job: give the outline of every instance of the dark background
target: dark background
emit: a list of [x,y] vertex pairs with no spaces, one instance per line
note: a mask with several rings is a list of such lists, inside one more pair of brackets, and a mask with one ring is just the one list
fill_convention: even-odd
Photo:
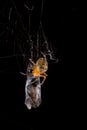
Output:
[[[74,84],[74,79],[78,71],[77,62],[79,58],[79,51],[80,43],[82,39],[81,31],[83,27],[82,22],[83,24],[83,17],[81,5],[79,3],[77,7],[74,3],[74,5],[64,2],[56,3],[58,2],[52,1],[44,0],[43,15],[41,15],[41,0],[34,0],[30,1],[26,0],[19,1],[15,0],[11,1],[12,0],[1,0],[0,3],[0,53],[1,57],[7,54],[12,54],[12,43],[14,38],[15,33],[11,34],[12,28],[14,31],[14,23],[16,15],[14,10],[12,17],[12,23],[8,22],[8,14],[11,6],[15,11],[14,6],[14,1],[18,11],[21,15],[23,14],[22,18],[24,26],[24,28],[28,28],[28,22],[27,24],[28,15],[23,5],[30,2],[29,6],[34,5],[35,8],[32,16],[31,31],[32,34],[36,32],[39,26],[40,18],[42,19],[42,23],[44,28],[45,34],[49,40],[53,45],[56,49],[56,56],[59,60],[59,62],[55,64],[50,64],[47,72],[48,76],[42,88],[42,103],[39,108],[30,110],[28,110],[24,104],[24,100],[25,96],[24,89],[26,78],[20,75],[19,72],[17,61],[15,57],[5,59],[0,57],[0,101],[1,99],[0,106],[0,118],[4,125],[2,127],[7,126],[12,129],[21,128],[32,130],[35,129],[43,129],[41,128],[48,129],[51,125],[54,130],[56,126],[58,127],[65,128],[69,126],[68,124],[75,124],[75,119],[72,118],[77,118],[77,114],[78,112],[77,108],[78,100],[76,93],[78,88],[76,84]],[[20,26],[16,32],[19,32]],[[7,42],[4,42],[4,39],[7,39]],[[18,20],[18,15],[17,18]],[[75,117],[74,116],[75,113]]]

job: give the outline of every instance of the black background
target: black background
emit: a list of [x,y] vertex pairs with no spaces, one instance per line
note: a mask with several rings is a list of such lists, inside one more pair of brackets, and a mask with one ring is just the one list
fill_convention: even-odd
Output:
[[[0,101],[1,99],[0,106],[0,118],[4,125],[3,126],[7,126],[12,129],[23,128],[24,130],[29,129],[29,130],[38,129],[50,129],[50,126],[52,126],[54,130],[57,125],[57,128],[62,127],[60,128],[65,128],[69,127],[69,124],[75,124],[75,120],[77,117],[76,113],[78,113],[77,106],[78,102],[78,98],[76,94],[78,88],[76,84],[74,84],[74,79],[76,75],[78,72],[77,62],[79,58],[78,53],[79,55],[79,50],[80,44],[78,43],[82,41],[81,35],[81,31],[83,27],[82,25],[83,19],[82,9],[80,4],[77,6],[74,4],[67,5],[70,3],[62,2],[58,3],[55,1],[44,0],[43,13],[42,17],[42,21],[45,32],[46,35],[53,45],[57,50],[56,54],[59,59],[59,62],[55,64],[51,64],[50,63],[49,68],[47,73],[48,75],[47,79],[42,88],[42,103],[40,107],[36,109],[28,110],[24,104],[24,89],[26,78],[25,78],[19,74],[18,66],[15,58],[9,59],[0,59],[0,67],[1,65],[0,72]],[[32,16],[32,23],[31,27],[32,33],[37,29],[39,25],[41,5],[41,1],[39,0],[33,0],[32,2],[30,1],[31,5],[33,4],[35,8],[34,12]],[[8,11],[10,7],[14,7],[11,0],[6,1],[4,0],[0,2],[0,22],[6,23],[8,18]],[[2,42],[5,37],[5,33],[2,38],[1,36],[0,39],[0,53],[1,57],[7,54],[8,50],[11,51],[10,45],[11,41],[7,44]],[[20,14],[26,14],[26,10],[25,12],[23,4],[29,1],[23,0],[21,1],[13,0],[15,3]],[[24,21],[24,27],[28,26],[26,23],[27,16],[25,16]],[[9,33],[9,39],[12,39],[11,35]],[[5,16],[3,19],[3,14],[5,14]],[[13,13],[13,20],[15,16]],[[2,9],[5,7],[5,10]],[[75,72],[76,74],[73,73]]]

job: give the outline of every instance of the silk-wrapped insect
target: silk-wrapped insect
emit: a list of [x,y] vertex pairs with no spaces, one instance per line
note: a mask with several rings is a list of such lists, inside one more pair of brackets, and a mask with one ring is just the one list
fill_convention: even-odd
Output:
[[[27,77],[25,87],[25,104],[29,110],[30,109],[33,107],[34,108],[38,107],[41,103],[41,87],[45,80],[47,75],[45,72],[48,70],[48,63],[45,55],[42,53],[44,57],[40,58],[36,61],[36,63],[33,62],[32,59],[29,59],[31,63],[30,62],[27,68],[27,73],[25,74],[21,72],[21,74],[26,75]],[[42,82],[41,82],[40,78],[42,77],[43,78]]]

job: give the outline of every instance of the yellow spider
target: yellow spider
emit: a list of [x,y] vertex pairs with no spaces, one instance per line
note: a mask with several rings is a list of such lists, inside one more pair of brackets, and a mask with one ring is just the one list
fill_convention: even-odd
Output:
[[[33,66],[31,69],[32,71],[32,75],[37,78],[38,77],[42,77],[43,79],[41,83],[41,86],[43,84],[46,78],[47,74],[45,73],[48,69],[48,63],[45,55],[42,53],[44,57],[43,58],[39,58],[36,62],[35,64],[32,60],[33,59],[28,59],[32,62]],[[27,75],[25,74],[21,72],[22,75]],[[28,69],[30,69],[29,67]],[[28,71],[28,70],[27,69],[27,71]]]

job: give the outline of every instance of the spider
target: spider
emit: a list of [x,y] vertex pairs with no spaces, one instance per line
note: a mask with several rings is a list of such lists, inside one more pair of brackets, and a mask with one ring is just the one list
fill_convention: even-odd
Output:
[[[37,77],[42,77],[43,79],[41,83],[41,86],[43,84],[46,79],[47,75],[45,72],[48,70],[48,63],[45,55],[41,52],[41,54],[44,56],[40,58],[36,61],[36,63],[31,60],[33,59],[29,59],[33,65],[32,69],[31,67],[30,69],[29,66],[27,71],[32,70],[32,72],[31,72],[34,77],[39,78]],[[21,72],[19,72],[23,75],[28,75],[26,74],[25,74]],[[34,80],[34,82],[35,82],[35,81]],[[33,82],[32,81],[32,83],[33,83]]]

